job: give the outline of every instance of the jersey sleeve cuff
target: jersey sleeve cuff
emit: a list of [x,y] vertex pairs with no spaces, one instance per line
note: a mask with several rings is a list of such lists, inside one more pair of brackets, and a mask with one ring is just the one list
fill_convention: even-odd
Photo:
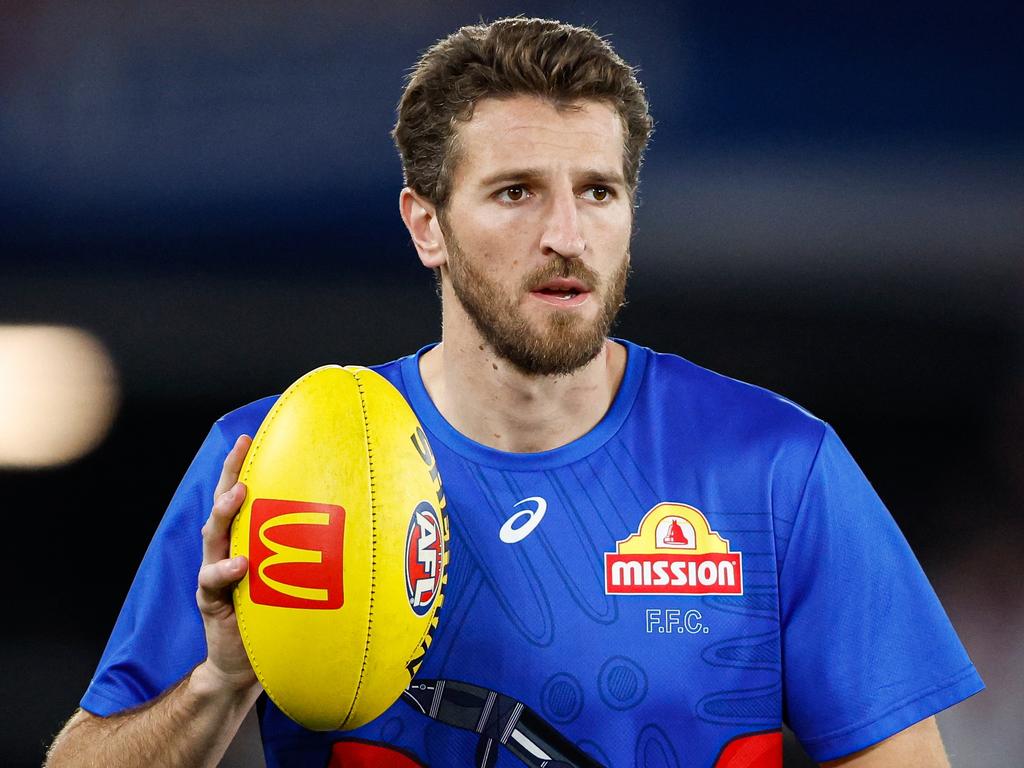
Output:
[[841,730],[814,737],[800,737],[800,741],[807,753],[818,762],[836,759],[867,748],[983,690],[985,686],[973,665],[969,665],[952,676],[925,689],[913,697],[903,701],[867,722],[862,722]]
[[95,686],[91,686],[86,692],[80,701],[81,708],[96,716],[105,717],[115,714],[139,705],[139,702],[128,702],[97,689]]

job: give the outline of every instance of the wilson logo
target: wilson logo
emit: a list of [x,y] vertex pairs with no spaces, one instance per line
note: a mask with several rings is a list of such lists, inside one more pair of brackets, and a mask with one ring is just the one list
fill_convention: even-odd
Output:
[[343,605],[342,561],[345,511],[339,506],[307,502],[266,499],[256,499],[252,506],[249,543],[250,560],[249,575],[250,598],[255,604],[302,609],[337,609]]
[[444,544],[438,516],[430,502],[422,501],[417,506],[411,518],[407,536],[406,557],[406,582],[408,598],[413,611],[419,616],[425,616],[430,610],[441,583],[444,558]]

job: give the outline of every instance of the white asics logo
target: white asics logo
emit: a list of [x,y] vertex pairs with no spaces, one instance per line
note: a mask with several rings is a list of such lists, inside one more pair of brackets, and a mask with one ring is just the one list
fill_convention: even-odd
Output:
[[[501,541],[508,544],[516,543],[522,540],[532,532],[543,519],[547,506],[546,500],[538,496],[525,498],[516,503],[515,507],[531,502],[537,505],[534,509],[527,508],[516,513],[505,522],[501,528],[499,534]],[[516,528],[516,523],[526,517],[525,521]]]

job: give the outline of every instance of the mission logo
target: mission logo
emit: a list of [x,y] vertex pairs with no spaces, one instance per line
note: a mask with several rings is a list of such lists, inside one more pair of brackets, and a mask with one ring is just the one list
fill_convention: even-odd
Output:
[[689,505],[674,503],[659,503],[644,516],[637,532],[616,543],[616,552],[605,552],[605,590],[607,594],[640,594],[743,595],[741,552],[730,552],[729,542],[711,530],[706,518],[699,510]]

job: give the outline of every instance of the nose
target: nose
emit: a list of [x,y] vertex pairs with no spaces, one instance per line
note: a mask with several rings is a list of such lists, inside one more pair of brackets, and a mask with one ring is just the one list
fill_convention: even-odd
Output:
[[581,231],[576,195],[570,190],[551,196],[548,208],[545,212],[545,224],[540,243],[541,250],[544,255],[557,255],[567,258],[580,258],[586,249],[586,241]]

